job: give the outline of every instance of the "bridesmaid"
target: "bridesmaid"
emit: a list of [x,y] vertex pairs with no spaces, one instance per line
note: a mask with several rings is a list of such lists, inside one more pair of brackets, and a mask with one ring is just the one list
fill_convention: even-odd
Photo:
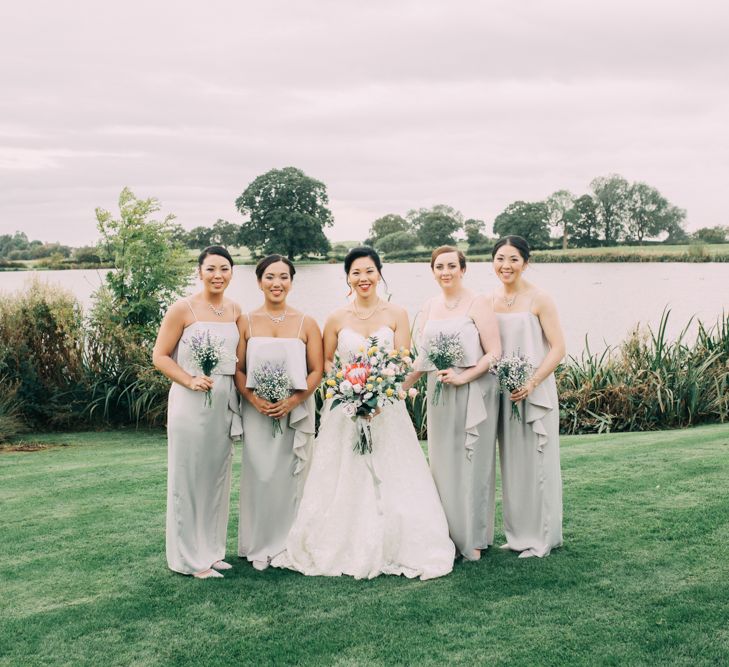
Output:
[[[565,354],[565,345],[556,307],[550,296],[523,278],[530,256],[529,244],[521,236],[507,236],[496,243],[492,252],[494,271],[503,285],[493,293],[492,301],[498,320],[504,355],[519,353],[526,356],[536,369],[525,385],[508,396],[503,395],[499,428],[499,443],[503,492],[503,517],[507,543],[502,547],[520,552],[520,557],[545,556],[562,544],[562,489],[559,453],[559,408],[554,371]],[[510,401],[524,401],[522,422],[511,418]]]
[[[233,260],[225,247],[211,246],[202,251],[198,260],[198,275],[202,282],[202,291],[173,304],[163,319],[153,352],[154,366],[172,380],[168,408],[168,480],[166,538],[166,554],[170,570],[199,578],[222,577],[219,571],[232,568],[224,561],[229,507],[233,439],[239,439],[242,431],[234,379],[236,360],[243,353],[239,327],[243,319],[239,306],[223,296],[233,276]],[[209,378],[192,361],[189,343],[192,336],[208,333],[222,342],[225,356]],[[210,390],[211,406],[205,399]]]
[[[416,371],[409,376],[406,386],[412,385],[424,372],[428,372],[427,411],[428,445],[430,467],[447,517],[451,539],[466,560],[479,560],[481,551],[493,543],[495,495],[495,458],[499,400],[496,378],[487,373],[494,359],[500,356],[501,350],[497,326],[490,300],[467,289],[463,283],[467,260],[462,252],[451,246],[443,246],[432,251],[431,268],[442,293],[424,304],[419,353],[415,366]],[[440,333],[458,336],[465,356],[458,367],[437,371],[426,355],[431,342]],[[437,406],[432,402],[437,378],[444,384]]]
[[[236,375],[236,384],[244,399],[242,403],[244,439],[240,488],[240,513],[238,555],[252,561],[254,568],[261,570],[267,568],[272,558],[284,550],[286,538],[296,515],[308,466],[308,460],[314,435],[315,411],[313,393],[320,383],[323,373],[322,337],[318,326],[312,318],[287,305],[287,297],[292,287],[296,267],[286,257],[275,254],[260,260],[255,270],[258,283],[264,298],[263,304],[248,315],[245,333],[245,366]],[[253,374],[258,367],[266,363],[285,366],[294,390],[288,398],[272,404],[256,394]],[[278,418],[282,433],[272,434],[272,418]]]

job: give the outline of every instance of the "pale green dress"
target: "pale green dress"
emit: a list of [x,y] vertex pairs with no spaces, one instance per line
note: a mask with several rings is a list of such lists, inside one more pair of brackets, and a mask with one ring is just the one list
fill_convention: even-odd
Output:
[[239,439],[242,429],[238,400],[234,380],[239,332],[235,322],[196,321],[185,328],[173,356],[179,365],[191,375],[201,375],[201,370],[192,362],[188,343],[192,336],[207,331],[213,336],[222,339],[226,357],[213,372],[212,406],[205,405],[205,393],[191,390],[173,381],[169,394],[167,429],[168,433],[168,484],[166,530],[166,555],[169,568],[183,574],[192,574],[209,569],[211,565],[225,556],[234,439]]
[[448,522],[450,536],[459,552],[467,559],[475,559],[474,550],[485,549],[493,543],[495,496],[495,457],[499,402],[498,386],[494,376],[486,374],[464,385],[454,386],[443,385],[437,406],[433,402],[436,379],[435,366],[428,360],[427,353],[430,341],[440,333],[459,335],[465,356],[456,372],[475,365],[484,355],[477,326],[468,315],[437,320],[427,320],[421,338],[421,351],[415,364],[417,370],[428,371],[427,398],[428,453],[430,466]]
[[[499,429],[499,446],[503,495],[503,514],[504,528],[507,542],[504,547],[515,551],[524,552],[524,556],[547,556],[551,549],[562,545],[562,489],[559,447],[559,406],[554,374],[549,374],[519,406],[521,421],[511,417],[511,402],[507,394],[502,395]],[[550,349],[536,314],[528,312],[497,313],[504,357],[517,353],[525,356],[536,370]]]
[[[287,536],[294,521],[302,493],[315,431],[315,414],[314,397],[310,396],[307,400],[297,406],[285,417],[279,420],[283,432],[272,435],[272,418],[258,412],[247,400],[242,400],[243,432],[242,465],[240,483],[240,511],[238,545],[238,554],[252,562],[269,563],[272,558],[284,550]],[[259,365],[267,362],[284,365],[295,390],[307,390],[306,345],[300,336],[304,316],[296,338],[280,338],[254,335],[250,329],[246,353],[247,387],[255,388],[253,373]]]

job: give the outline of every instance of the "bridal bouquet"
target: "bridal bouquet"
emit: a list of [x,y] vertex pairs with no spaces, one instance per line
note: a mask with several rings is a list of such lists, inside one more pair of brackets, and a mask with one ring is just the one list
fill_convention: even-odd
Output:
[[[287,372],[285,365],[281,364],[275,364],[268,362],[264,362],[255,369],[252,376],[255,384],[254,393],[263,399],[272,403],[280,401],[290,396],[293,389],[292,382]],[[279,418],[272,418],[272,436],[283,432]]]
[[[440,331],[429,343],[427,355],[430,362],[439,370],[444,370],[452,367],[462,361],[464,353],[460,337],[458,333],[447,334]],[[443,387],[443,383],[438,379],[436,381],[433,399],[433,404],[437,406]]]
[[[192,360],[205,376],[209,376],[226,357],[228,356],[224,348],[224,340],[215,336],[211,335],[209,329],[192,336],[185,342],[189,345]],[[204,404],[209,407],[212,407],[212,390],[208,389],[205,394]]]
[[[506,393],[510,394],[524,385],[532,375],[534,370],[533,365],[522,355],[518,351],[510,356],[503,357],[497,361],[492,366],[490,370],[498,379],[502,393]],[[521,422],[521,418],[517,403],[512,401],[511,404],[511,419],[515,418]]]
[[409,349],[389,350],[379,344],[376,337],[372,337],[367,340],[366,346],[347,360],[343,360],[339,355],[335,355],[333,367],[324,379],[325,397],[333,400],[332,409],[340,405],[345,414],[357,424],[357,436],[354,446],[354,451],[360,454],[372,453],[372,444],[370,426],[370,419],[375,412],[387,404],[402,400],[408,395],[412,397],[417,394],[417,390],[413,388],[406,393],[401,387],[412,365],[412,361]]

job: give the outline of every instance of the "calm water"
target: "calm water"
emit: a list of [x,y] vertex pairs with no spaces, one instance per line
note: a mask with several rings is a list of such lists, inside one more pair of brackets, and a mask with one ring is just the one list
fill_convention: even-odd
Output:
[[[570,355],[582,352],[587,335],[591,349],[600,351],[607,344],[618,344],[637,323],[656,325],[665,306],[670,307],[669,334],[674,337],[694,315],[706,324],[713,324],[723,311],[729,312],[729,263],[703,264],[671,263],[617,264],[598,263],[594,264],[555,264],[533,265],[528,271],[528,278],[551,293],[558,305]],[[322,326],[328,313],[346,302],[347,288],[342,267],[336,264],[299,267],[289,302],[315,317]],[[436,290],[428,264],[387,264],[383,270],[393,301],[407,307],[412,319],[426,299]],[[68,289],[84,304],[89,304],[92,292],[102,283],[104,271],[87,270],[81,271],[19,272],[0,272],[0,293],[20,290],[33,275]],[[245,311],[258,306],[261,299],[252,267],[239,265],[227,294],[241,304]],[[499,284],[489,263],[471,263],[468,268],[466,285],[479,292],[490,292]],[[191,287],[191,291],[198,289],[196,280]]]

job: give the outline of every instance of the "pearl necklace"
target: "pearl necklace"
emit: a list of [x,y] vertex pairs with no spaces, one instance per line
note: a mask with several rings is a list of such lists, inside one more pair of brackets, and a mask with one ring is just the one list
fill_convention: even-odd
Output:
[[370,318],[379,310],[380,306],[380,300],[378,299],[377,303],[371,312],[363,317],[360,314],[357,308],[356,299],[353,303],[353,310],[356,317],[361,320],[366,320]]

